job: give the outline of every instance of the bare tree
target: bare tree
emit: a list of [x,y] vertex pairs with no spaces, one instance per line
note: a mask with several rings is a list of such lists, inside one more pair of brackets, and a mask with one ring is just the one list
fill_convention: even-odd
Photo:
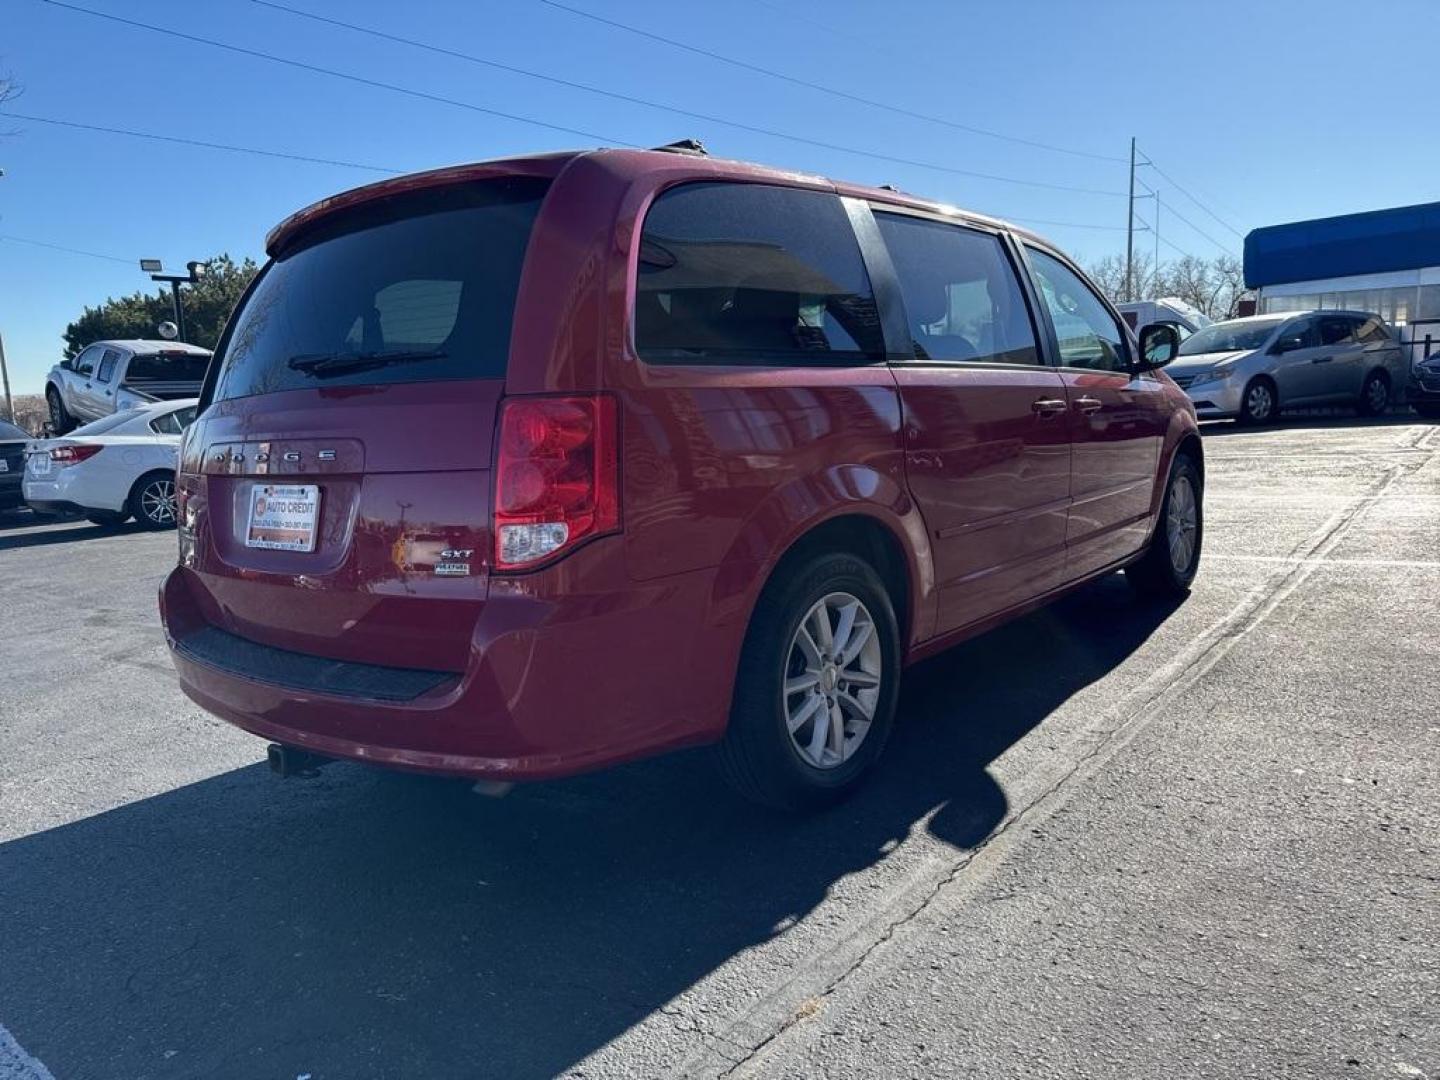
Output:
[[[1178,297],[1213,318],[1232,317],[1244,292],[1242,261],[1232,255],[1222,254],[1209,261],[1193,255],[1186,255],[1167,263],[1154,265],[1150,256],[1137,251],[1134,264],[1134,297],[1144,299]],[[1125,260],[1122,255],[1111,254],[1089,262],[1086,269],[1090,277],[1113,302],[1122,303],[1126,298]]]

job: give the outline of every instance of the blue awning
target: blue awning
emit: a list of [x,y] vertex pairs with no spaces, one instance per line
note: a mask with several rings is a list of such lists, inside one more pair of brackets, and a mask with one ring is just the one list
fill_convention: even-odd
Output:
[[1294,282],[1440,266],[1440,202],[1435,202],[1259,228],[1249,232],[1244,241],[1244,275],[1247,288]]

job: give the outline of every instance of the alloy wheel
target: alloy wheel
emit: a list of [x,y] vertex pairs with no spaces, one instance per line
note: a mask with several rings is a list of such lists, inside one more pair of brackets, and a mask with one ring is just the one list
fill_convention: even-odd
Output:
[[1372,413],[1382,412],[1388,403],[1388,388],[1384,380],[1378,376],[1371,379],[1366,388],[1367,404]]
[[1199,515],[1194,486],[1189,476],[1182,474],[1175,476],[1170,488],[1166,521],[1166,533],[1171,563],[1176,573],[1182,575],[1188,572],[1195,552]]
[[151,481],[141,490],[139,500],[141,511],[147,520],[157,525],[172,525],[176,519],[176,499],[174,482],[169,479],[157,479]]
[[788,733],[795,751],[805,763],[819,769],[834,769],[850,759],[868,736],[880,697],[884,661],[881,644],[872,615],[861,600],[847,592],[833,592],[816,601],[798,625],[787,653],[782,698]]
[[1268,419],[1274,407],[1274,397],[1267,384],[1260,382],[1253,385],[1247,393],[1246,398],[1247,411],[1253,420],[1262,421]]

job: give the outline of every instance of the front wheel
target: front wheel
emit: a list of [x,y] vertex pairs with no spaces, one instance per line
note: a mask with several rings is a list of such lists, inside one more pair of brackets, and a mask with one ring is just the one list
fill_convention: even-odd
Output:
[[1126,568],[1126,578],[1139,594],[1164,599],[1175,599],[1187,595],[1198,569],[1203,537],[1203,488],[1198,467],[1189,456],[1177,456],[1172,467],[1159,517],[1148,546],[1140,559]]
[[1257,425],[1269,423],[1274,420],[1278,412],[1278,401],[1274,384],[1268,378],[1260,377],[1253,380],[1245,387],[1239,419],[1244,424]]
[[128,501],[128,510],[142,527],[155,530],[175,527],[176,522],[176,504],[175,479],[173,473],[156,471],[142,476],[133,486]]
[[1388,409],[1390,397],[1390,384],[1384,374],[1378,371],[1373,371],[1367,377],[1357,404],[1357,413],[1362,416],[1372,417],[1381,415]]
[[892,602],[876,571],[866,561],[845,552],[820,555],[768,584],[757,606],[742,650],[729,727],[717,753],[723,775],[742,795],[756,802],[788,810],[816,808],[841,799],[858,787],[880,756],[892,728],[898,692],[900,661],[899,634]]

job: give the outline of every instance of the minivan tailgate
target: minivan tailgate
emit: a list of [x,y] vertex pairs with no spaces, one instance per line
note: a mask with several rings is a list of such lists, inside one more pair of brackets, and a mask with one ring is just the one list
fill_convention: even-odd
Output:
[[[181,470],[181,558],[194,599],[210,625],[261,644],[340,660],[447,671],[464,669],[474,624],[485,601],[490,553],[491,453],[501,380],[481,379],[285,391],[217,402],[190,433]],[[316,488],[313,548],[293,551],[255,546],[249,527],[257,487]]]

